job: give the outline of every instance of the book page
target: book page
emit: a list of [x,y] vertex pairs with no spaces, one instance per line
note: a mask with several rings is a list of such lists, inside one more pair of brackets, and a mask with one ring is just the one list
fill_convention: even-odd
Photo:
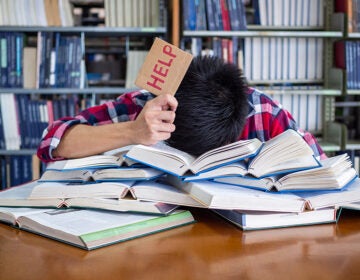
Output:
[[327,190],[321,191],[310,191],[298,192],[298,195],[302,197],[308,201],[311,209],[317,209],[327,207],[337,206],[341,206],[342,204],[346,204],[355,202],[360,201],[360,179],[356,179],[348,186],[340,191]]
[[36,181],[32,181],[32,182],[27,183],[19,186],[13,187],[4,191],[1,191],[0,194],[0,202],[1,200],[12,199],[27,199],[30,195],[35,186],[38,184]]
[[[134,146],[127,154],[127,156],[140,162],[145,162],[149,164],[150,163],[155,166],[160,165],[164,165],[164,162],[167,162],[169,164],[175,160],[176,164],[171,164],[178,167],[176,168],[188,167],[195,159],[195,157],[189,154],[174,148],[170,146],[163,142],[159,142],[156,144],[151,146],[139,145]],[[153,161],[154,157],[162,161],[158,163]],[[145,153],[148,154],[149,158],[145,158]]]
[[0,220],[3,221],[16,225],[17,219],[21,216],[45,212],[51,210],[51,209],[37,208],[33,208],[13,207],[15,208],[9,207],[1,207],[0,210]]
[[130,186],[134,184],[134,181],[123,181],[121,182],[104,182],[100,183],[80,184],[70,184],[55,182],[48,183],[46,182],[37,184],[34,188],[29,196],[29,199],[39,199],[60,198],[64,199],[68,198],[79,197],[90,197],[113,198],[120,198],[124,196],[127,192]]
[[143,221],[152,219],[154,216],[142,214],[131,214],[108,211],[94,210],[70,209],[61,210],[56,209],[40,213],[27,215],[25,219],[19,219],[20,226],[23,227],[25,226],[38,232],[42,232],[38,226],[30,221],[35,222],[50,229],[53,234],[56,229],[57,230],[77,236],[90,233],[98,232]]

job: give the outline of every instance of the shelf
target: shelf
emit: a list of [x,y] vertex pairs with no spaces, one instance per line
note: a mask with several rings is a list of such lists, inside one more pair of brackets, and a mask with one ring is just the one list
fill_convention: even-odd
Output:
[[360,95],[360,89],[347,89],[346,92],[347,95]]
[[95,27],[91,26],[65,27],[59,27],[37,26],[0,26],[0,32],[48,32],[74,33],[84,33],[88,36],[92,35],[98,37],[103,37],[111,35],[124,36],[147,36],[166,35],[166,27],[133,27],[129,28],[119,27]]
[[88,88],[81,89],[65,88],[50,88],[34,89],[12,88],[1,88],[0,90],[0,94],[3,93],[27,94],[33,94],[31,93],[42,94],[121,94],[127,92],[138,90],[138,88],[111,87],[90,87]]
[[256,87],[265,93],[270,94],[312,94],[317,95],[336,96],[340,96],[341,94],[341,90],[339,89],[290,89],[292,88],[286,89],[274,89],[268,88]]
[[198,31],[185,30],[182,35],[185,37],[244,37],[296,37],[303,38],[301,37],[312,38],[310,37],[317,38],[342,38],[343,34],[339,31],[295,31],[297,30],[291,31],[285,30],[281,31],[277,31],[271,30],[272,31],[265,30],[261,30],[253,31],[249,30],[241,31]]
[[340,146],[333,143],[328,142],[320,140],[318,142],[321,147],[322,148],[324,152],[329,152],[340,151],[341,149],[341,147]]
[[350,140],[348,139],[346,144],[345,147],[346,150],[360,150],[360,142],[359,140],[355,141],[357,140]]
[[36,154],[37,150],[35,149],[22,149],[20,150],[0,150],[0,155],[4,156],[23,155],[32,155]]
[[360,39],[360,33],[358,32],[354,33],[348,33],[346,38],[344,39]]
[[338,107],[360,107],[360,101],[346,101],[342,102],[335,102],[335,106]]

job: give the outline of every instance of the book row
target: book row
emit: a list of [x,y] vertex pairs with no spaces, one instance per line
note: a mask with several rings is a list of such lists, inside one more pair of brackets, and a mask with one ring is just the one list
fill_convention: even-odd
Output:
[[195,37],[183,40],[181,48],[189,50],[194,55],[212,55],[221,57],[226,61],[237,64],[243,71],[249,82],[259,85],[271,83],[272,84],[296,83],[319,84],[323,79],[323,61],[322,56],[324,49],[324,44],[322,38],[262,38],[258,37],[241,39],[236,37],[232,38],[216,38],[218,37],[204,39]]
[[70,26],[74,26],[74,21],[72,7],[70,0],[0,0],[0,26]]
[[211,30],[209,31],[220,30],[228,31],[231,30],[247,30],[245,6],[242,0],[201,0],[197,1],[189,0],[182,1],[183,21],[184,25],[183,26],[184,30]]
[[258,24],[262,26],[285,27],[324,27],[324,0],[289,0],[285,1],[279,0],[253,0],[253,7],[255,11],[255,24]]
[[14,186],[20,185],[35,180],[39,179],[41,174],[45,171],[46,166],[40,162],[36,155],[13,155],[9,156],[0,156],[0,167],[1,177],[0,186],[0,190],[4,190]]
[[0,149],[10,150],[29,149],[36,149],[38,145],[44,130],[51,121],[67,116],[73,116],[90,104],[90,100],[84,99],[78,99],[78,97],[70,95],[57,98],[50,100],[32,99],[29,95],[23,94],[4,93],[0,95],[0,107],[1,111],[0,116]]
[[346,85],[347,89],[360,89],[360,41],[338,41],[334,43],[335,53],[335,66],[339,68],[344,69],[346,73]]
[[263,81],[283,82],[296,80],[301,82],[314,83],[321,81],[323,78],[323,61],[322,56],[324,49],[322,38],[245,38],[244,43],[244,74],[250,81],[259,84]]
[[37,47],[28,46],[24,46],[25,38],[25,34],[17,32],[0,32],[1,49],[0,56],[1,65],[0,80],[0,87],[7,88],[47,88],[51,87],[58,88],[83,88],[85,83],[84,40],[80,35],[67,35],[59,33],[47,32],[39,32],[37,38]]
[[108,0],[104,0],[105,20],[105,25],[108,27],[161,27],[166,26],[167,22],[167,1],[163,0],[142,0],[128,1]]
[[[271,98],[281,104],[282,107],[289,111],[296,121],[299,127],[307,131],[309,131],[315,134],[317,132],[322,131],[323,125],[323,97],[319,95],[313,94],[271,94]],[[309,90],[313,87],[306,86],[301,87],[297,87],[300,89]]]
[[[317,1],[307,0],[290,0],[286,1],[278,0],[254,0],[246,5],[240,0],[200,0],[198,1],[186,0],[182,2],[182,8],[184,23],[184,30],[208,30],[212,31],[219,30],[232,31],[247,30],[247,24],[253,24],[268,27],[300,27],[319,28],[324,26],[324,0]],[[252,10],[251,14],[248,10]]]

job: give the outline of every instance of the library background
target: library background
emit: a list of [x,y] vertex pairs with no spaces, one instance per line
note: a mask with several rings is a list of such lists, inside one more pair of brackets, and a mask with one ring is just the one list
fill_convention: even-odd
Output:
[[0,0],[0,142],[1,190],[39,177],[44,168],[35,155],[44,128],[55,119],[65,116],[73,116],[83,109],[116,97],[135,88],[133,82],[155,37],[159,37],[196,55],[215,55],[238,65],[244,72],[250,85],[259,88],[277,100],[290,111],[301,127],[313,133],[328,155],[346,152],[350,154],[355,167],[359,172],[360,130],[360,18],[360,0],[238,0],[234,1],[224,0],[138,0],[134,1],[108,0]]

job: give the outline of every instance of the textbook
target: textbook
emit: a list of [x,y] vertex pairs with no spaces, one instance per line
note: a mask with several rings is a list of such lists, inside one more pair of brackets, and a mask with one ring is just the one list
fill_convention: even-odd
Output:
[[230,184],[261,189],[266,191],[313,190],[332,190],[341,189],[345,187],[358,176],[357,175],[356,171],[352,166],[351,160],[347,154],[343,154],[325,159],[320,161],[321,167],[294,172],[281,176],[272,176],[260,179],[248,176],[225,176],[212,179],[217,182]]
[[141,201],[130,195],[129,189],[133,182],[114,182],[87,184],[42,183],[35,181],[34,181],[5,190],[0,192],[0,206],[11,207],[31,207],[54,208],[86,208],[103,209],[124,212],[134,212],[158,214],[166,215],[176,209],[179,205],[158,202],[146,201]]
[[290,129],[263,143],[258,139],[242,140],[211,150],[196,158],[188,154],[168,146],[162,143],[151,146],[135,145],[123,156],[134,161],[159,169],[176,176],[184,177],[209,171],[242,160],[246,160],[246,168],[243,175],[249,174],[259,178],[276,174],[285,173],[297,170],[303,170],[318,167],[320,164],[314,155],[312,150],[299,133]]
[[87,250],[91,250],[155,233],[186,225],[196,222],[190,211],[185,210],[177,210],[167,216],[123,213],[108,211],[73,209],[43,209],[21,208],[10,208],[0,207],[0,220],[17,228],[37,234],[81,248]]
[[127,180],[152,180],[161,176],[165,173],[164,172],[154,168],[148,167],[116,167],[118,168],[92,169],[76,169],[64,170],[48,169],[43,173],[39,179],[39,182],[52,182],[83,183],[95,181],[96,182],[118,181]]
[[318,210],[301,212],[299,213],[280,213],[256,211],[248,211],[228,210],[214,209],[213,211],[231,223],[244,230],[256,230],[274,228],[278,228],[309,225],[329,223],[336,223],[338,219],[337,209],[333,208],[326,208]]
[[208,208],[215,209],[263,211],[282,212],[302,212],[308,210],[317,210],[322,208],[337,207],[346,204],[360,201],[360,180],[358,177],[349,183],[347,187],[340,190],[333,190],[282,192],[268,192],[261,190],[209,181],[184,182],[178,177],[169,175],[168,182],[184,191]]
[[314,210],[329,207],[341,207],[342,205],[346,205],[351,203],[355,203],[360,201],[360,179],[357,178],[351,182],[344,188],[340,190],[327,190],[311,191],[307,191],[295,192],[298,196],[307,201],[308,205],[308,209]]
[[132,160],[164,171],[174,175],[181,176],[189,172],[195,174],[219,166],[246,158],[254,156],[262,145],[261,141],[255,138],[250,140],[242,140],[211,150],[197,157],[169,146],[163,142],[160,142],[152,146],[138,145],[133,146],[125,155],[124,157]]
[[138,166],[138,163],[124,157],[125,153],[133,146],[127,146],[109,151],[103,154],[96,155],[79,158],[73,159],[61,160],[48,163],[45,170],[65,170],[88,169],[94,169],[115,168],[123,166]]
[[206,207],[212,209],[242,210],[263,211],[286,212],[303,212],[307,207],[307,201],[295,194],[287,193],[274,193],[258,190],[225,184],[210,181],[184,182],[179,177],[171,176],[168,179],[169,183],[173,185],[187,193]]
[[35,185],[27,198],[32,200],[51,199],[61,199],[65,200],[67,205],[74,205],[79,206],[80,201],[85,206],[95,200],[90,200],[87,198],[108,198],[102,202],[109,204],[109,199],[120,199],[122,202],[126,197],[128,202],[129,200],[158,202],[163,202],[161,209],[166,209],[165,205],[179,205],[197,207],[203,207],[200,203],[193,199],[185,192],[171,185],[166,183],[162,180],[156,181],[144,181],[134,182],[110,183],[88,184],[79,184],[43,183]]

